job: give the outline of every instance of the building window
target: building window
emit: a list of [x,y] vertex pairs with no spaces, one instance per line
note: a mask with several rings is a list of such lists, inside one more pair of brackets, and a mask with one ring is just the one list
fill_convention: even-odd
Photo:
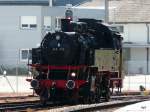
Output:
[[57,29],[61,29],[61,20],[62,18],[60,17],[56,17],[55,20],[55,28]]
[[123,51],[123,57],[124,61],[129,61],[131,58],[131,49],[129,48],[124,48]]
[[51,30],[51,17],[49,16],[45,16],[44,19],[44,29],[47,30]]
[[28,26],[28,24],[22,24],[23,29],[24,28],[27,28]]
[[120,25],[112,25],[110,28],[114,31],[121,32],[119,33],[124,33],[124,26]]
[[30,28],[36,28],[38,26],[35,24],[30,24]]
[[37,27],[37,20],[36,16],[21,16],[21,22],[20,20],[21,24],[21,29],[36,29]]
[[20,61],[26,61],[24,62],[31,61],[32,57],[32,50],[26,49],[21,49],[20,52]]

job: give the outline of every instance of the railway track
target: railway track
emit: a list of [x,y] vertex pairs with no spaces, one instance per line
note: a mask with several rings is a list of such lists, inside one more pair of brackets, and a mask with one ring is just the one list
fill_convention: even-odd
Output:
[[111,100],[124,100],[137,99],[144,99],[142,100],[146,99],[150,99],[150,95],[146,96],[140,95],[129,95],[125,96],[111,96]]
[[103,109],[103,110],[110,108],[119,107],[135,103],[143,101],[150,99],[150,96],[134,96],[136,97],[132,96],[115,96],[111,98],[110,102],[106,102],[95,104],[91,104],[81,105],[83,104],[71,106],[67,105],[61,104],[59,102],[54,104],[50,102],[45,106],[42,106],[39,101],[40,100],[32,101],[18,102],[4,103],[0,103],[0,112],[3,112],[11,110],[11,112],[14,111],[27,111],[28,108],[29,110],[29,108],[37,111],[40,110],[49,110],[49,112],[53,112],[68,111],[87,111]]
[[38,98],[38,96],[29,95],[27,96],[9,96],[5,97],[7,96],[3,97],[0,97],[0,100],[11,99],[23,99],[34,98]]
[[47,105],[43,106],[40,102],[40,100],[34,100],[36,101],[32,101],[18,102],[4,103],[0,103],[0,112],[9,112],[7,111],[16,112],[25,112],[29,109],[36,111],[40,110],[49,109],[55,108],[62,107],[64,104],[57,102],[55,104],[51,102],[47,103]]
[[17,103],[13,104],[14,103],[2,105],[0,107],[0,112],[9,112],[7,111],[16,112],[26,112],[28,109],[36,111],[41,110],[48,109],[57,108],[61,106],[62,107],[61,105],[63,104],[56,104],[50,103],[44,106],[42,105],[38,102],[33,102],[35,103],[31,102],[25,102],[27,103],[15,104]]
[[15,110],[13,111],[18,110],[26,110],[28,108],[37,108],[35,107],[40,106],[38,101],[31,101],[33,102],[27,101],[29,102],[19,102],[5,103],[1,103],[0,108],[0,112],[3,112],[11,110],[11,111]]

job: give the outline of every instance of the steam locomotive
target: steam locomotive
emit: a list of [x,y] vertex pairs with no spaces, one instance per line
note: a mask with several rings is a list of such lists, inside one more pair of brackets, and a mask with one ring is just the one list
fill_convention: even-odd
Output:
[[57,101],[62,101],[87,103],[91,103],[100,102],[101,99],[108,101],[110,97],[110,89],[115,82],[117,87],[121,88],[121,68],[122,62],[121,64],[122,52],[122,39],[121,35],[117,32],[113,31],[100,20],[90,19],[83,18],[78,20],[78,22],[73,22],[68,19],[61,19],[61,31],[57,31],[53,33],[48,33],[43,39],[41,43],[40,47],[32,49],[32,64],[30,64],[33,74],[34,74],[33,79],[29,80],[33,89],[40,98],[41,102],[45,103],[50,100],[54,102]]

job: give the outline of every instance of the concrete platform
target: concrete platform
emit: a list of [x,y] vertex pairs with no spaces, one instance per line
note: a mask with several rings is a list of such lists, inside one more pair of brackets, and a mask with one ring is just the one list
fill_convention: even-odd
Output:
[[146,101],[142,102],[130,105],[126,106],[115,111],[113,112],[150,112],[150,101]]

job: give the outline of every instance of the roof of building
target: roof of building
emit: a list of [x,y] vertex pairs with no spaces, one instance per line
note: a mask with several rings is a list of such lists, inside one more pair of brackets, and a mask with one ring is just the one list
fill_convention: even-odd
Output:
[[[137,23],[142,22],[142,23],[146,22],[150,22],[150,0],[109,0],[109,22],[127,23],[131,22],[132,23]],[[90,1],[89,1],[81,5],[81,6],[88,7],[99,7],[103,6],[104,9],[104,0],[92,0]]]
[[[0,0],[0,5],[39,5],[42,6],[40,5],[44,6],[48,6],[49,4],[49,0]],[[66,4],[70,4],[71,3],[74,7],[74,5],[78,5],[83,3],[87,1],[91,1],[89,0],[53,0],[53,5],[56,6],[65,6]]]
[[88,0],[90,1],[86,1],[86,2],[81,4],[80,6],[85,7],[102,7],[103,6],[104,8],[104,2],[105,4],[104,0]]
[[110,6],[114,6],[114,8],[112,9],[110,9],[109,17],[109,21],[112,22],[150,22],[150,0],[122,0],[118,1],[110,1]]
[[[109,0],[109,22],[115,22],[126,23],[124,22],[128,23],[130,22],[133,23],[150,22],[150,0]],[[101,6],[101,5],[100,1],[103,1],[101,0],[92,0],[82,5],[85,6],[89,7],[92,6],[97,7]],[[104,1],[102,2],[103,6],[104,6]]]
[[37,0],[39,1],[35,0],[0,0],[0,5],[38,5],[47,6],[49,2],[46,0]]

